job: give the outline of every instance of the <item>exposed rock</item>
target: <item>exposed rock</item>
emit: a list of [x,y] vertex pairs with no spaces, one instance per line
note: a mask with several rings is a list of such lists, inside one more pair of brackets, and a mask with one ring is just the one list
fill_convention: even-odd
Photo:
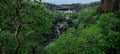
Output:
[[68,27],[68,25],[67,21],[58,21],[54,23],[53,30],[54,35],[58,36],[66,31]]

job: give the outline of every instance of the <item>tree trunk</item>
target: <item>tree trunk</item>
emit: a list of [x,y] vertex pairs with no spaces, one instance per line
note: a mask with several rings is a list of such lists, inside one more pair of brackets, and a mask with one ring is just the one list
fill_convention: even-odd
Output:
[[17,54],[18,54],[18,50],[19,50],[21,44],[17,44],[16,48],[14,49],[14,53]]
[[118,18],[120,18],[120,0],[118,0]]
[[114,5],[115,10],[116,10],[120,11],[120,0],[115,0],[115,5],[114,3],[115,7]]
[[31,45],[32,54],[36,54],[36,47],[32,46]]
[[112,10],[120,11],[120,0],[101,0],[101,12],[103,12],[104,13],[114,11]]

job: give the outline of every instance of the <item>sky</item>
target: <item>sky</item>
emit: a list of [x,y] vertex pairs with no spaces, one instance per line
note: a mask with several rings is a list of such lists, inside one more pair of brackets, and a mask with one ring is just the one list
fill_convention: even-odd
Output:
[[42,2],[45,2],[57,4],[59,5],[60,4],[65,4],[78,3],[84,3],[82,4],[87,3],[98,1],[101,1],[99,0],[42,0]]

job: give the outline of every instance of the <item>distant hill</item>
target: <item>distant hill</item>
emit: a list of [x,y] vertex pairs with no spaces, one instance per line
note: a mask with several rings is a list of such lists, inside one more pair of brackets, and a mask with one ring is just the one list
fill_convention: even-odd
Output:
[[47,8],[51,10],[62,9],[66,9],[67,8],[71,9],[75,11],[78,11],[87,7],[92,6],[96,6],[100,5],[100,2],[91,2],[93,3],[84,4],[78,3],[70,4],[66,4],[58,5],[50,3],[44,3]]

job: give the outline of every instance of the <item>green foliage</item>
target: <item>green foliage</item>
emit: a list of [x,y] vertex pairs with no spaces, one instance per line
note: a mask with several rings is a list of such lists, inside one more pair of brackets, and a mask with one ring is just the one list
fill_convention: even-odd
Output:
[[79,22],[83,22],[92,18],[92,16],[96,15],[98,12],[99,8],[97,7],[92,8],[94,7],[89,7],[83,10],[78,13],[78,19],[82,21]]
[[14,38],[12,34],[10,33],[12,32],[7,31],[5,32],[1,32],[0,35],[0,47],[1,45],[0,49],[1,47],[0,51],[7,51],[4,53],[9,54],[13,54],[12,49],[13,51],[15,46],[16,46]]
[[92,27],[82,30],[84,31],[78,32],[77,36],[76,34],[71,34],[73,33],[68,32],[62,35],[56,40],[52,43],[51,43],[44,49],[48,49],[46,50],[51,54],[55,53],[58,54],[92,54],[90,53],[96,54],[97,53],[101,54],[104,52],[100,52],[102,51],[98,48],[96,47],[100,46],[96,44],[98,44],[98,42],[102,36],[101,32],[101,28],[99,28],[96,26],[92,26]]
[[[79,15],[79,17],[81,20],[79,20],[80,22],[77,30],[73,33],[72,33],[69,31],[62,35],[57,39],[54,42],[50,43],[47,47],[46,45],[45,51],[46,49],[49,53],[50,54],[119,54],[120,52],[119,47],[120,49],[119,45],[120,45],[119,43],[120,39],[119,35],[120,37],[119,27],[120,19],[116,17],[116,15],[112,13],[103,14],[98,17],[98,19],[95,19],[97,20],[93,22],[95,23],[90,23],[90,26],[87,26],[86,29],[83,22],[82,24],[82,20],[84,22],[84,19],[88,19],[86,18],[91,17],[95,14],[94,10],[93,12],[89,11],[91,12],[87,11],[85,11],[82,13],[81,14],[81,18]],[[86,14],[83,13],[85,12],[86,13],[92,13],[87,16],[82,16]],[[88,10],[90,9],[86,9],[84,10]],[[92,21],[94,20],[89,20]]]
[[79,29],[79,25],[81,27],[80,23],[81,24],[85,25],[83,26],[86,27],[93,23],[97,20],[98,17],[99,7],[89,7],[87,8],[86,8],[82,10],[79,12],[78,12],[77,16],[78,14],[77,19],[78,20],[74,22],[75,26]]
[[[23,44],[22,45],[21,47],[23,47],[19,49],[19,54],[34,54],[32,53],[39,54],[47,54],[47,51],[46,53],[44,49],[43,51],[43,46],[41,46],[38,42],[30,40],[28,41],[27,41]],[[23,49],[24,49],[24,50],[23,51]]]
[[68,32],[62,35],[56,40],[48,45],[45,49],[47,50],[49,54],[63,54],[76,53],[74,52],[78,53],[74,50],[75,48],[77,51],[77,47],[74,45],[77,45],[77,43],[74,43],[75,39],[75,38],[72,33]]
[[102,34],[105,36],[102,37],[104,42],[105,43],[101,43],[103,44],[102,48],[104,48],[104,51],[109,54],[111,53],[114,54],[119,54],[120,52],[119,47],[120,49],[119,45],[120,45],[119,43],[120,39],[119,35],[120,37],[119,27],[120,19],[115,17],[117,16],[116,15],[112,13],[107,13],[109,14],[104,14],[100,16],[99,20],[97,21],[97,25],[102,28]]
[[[82,10],[76,14],[77,13],[70,14],[66,14],[74,24],[73,28],[71,28],[68,29],[66,33],[61,34],[58,38],[52,40],[54,41],[47,45],[46,45],[45,41],[52,38],[50,37],[53,36],[52,32],[53,22],[60,19],[65,19],[65,16],[62,14],[58,12],[51,10],[46,9],[45,5],[36,1],[24,0],[14,0],[16,1],[8,0],[1,0],[0,5],[0,54],[120,54],[120,42],[119,44],[120,38],[120,20],[117,15],[118,14],[111,13],[101,14],[100,16],[99,11],[99,7],[89,7],[83,10]],[[17,30],[17,25],[18,27],[20,23],[20,26],[22,23],[22,27],[21,25],[18,31]],[[20,6],[21,3],[22,5],[22,7],[18,7]],[[18,35],[15,35],[17,31]],[[81,4],[80,4],[77,6],[81,6]],[[20,20],[21,18],[22,22],[20,22]],[[72,29],[73,29],[75,30],[73,31]]]
[[[16,1],[8,0],[1,0],[0,5],[1,3],[0,8],[1,6],[0,11],[0,29],[3,29],[1,30],[3,31],[0,30],[0,54],[4,53],[7,54],[17,54],[15,53],[22,54],[30,54],[30,53],[32,54],[32,50],[31,46],[32,47],[36,49],[34,53],[39,54],[45,54],[44,50],[43,49],[43,45],[45,45],[44,41],[45,42],[48,38],[45,38],[52,34],[52,30],[51,29],[53,25],[53,22],[58,19],[61,18],[62,18],[60,13],[56,12],[49,11],[49,10],[45,8],[44,4],[36,2],[37,1],[23,0],[25,1],[15,0]],[[16,37],[15,34],[17,26],[19,26],[20,22],[21,24],[22,22],[22,26],[18,29],[21,29],[18,31],[18,35]],[[17,47],[18,47],[17,51],[15,52],[14,52]],[[21,22],[19,21],[20,18],[23,21]]]

